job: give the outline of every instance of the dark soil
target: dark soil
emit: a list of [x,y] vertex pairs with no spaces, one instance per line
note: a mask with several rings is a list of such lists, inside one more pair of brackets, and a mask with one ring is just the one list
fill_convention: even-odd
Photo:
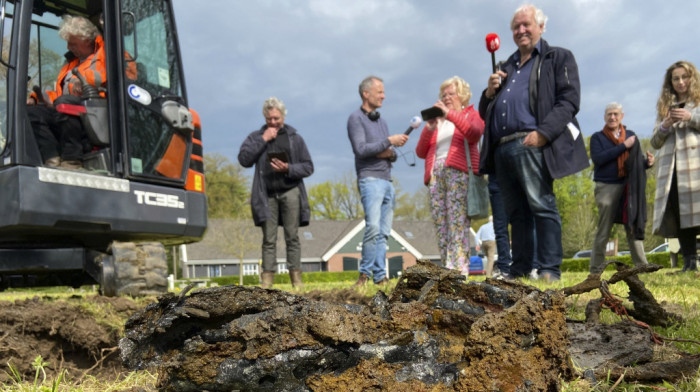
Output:
[[25,380],[33,380],[36,371],[33,365],[37,357],[41,356],[47,376],[51,378],[65,369],[74,378],[87,373],[98,377],[113,377],[125,371],[118,359],[117,344],[120,337],[120,328],[99,321],[85,308],[81,307],[81,303],[90,302],[98,304],[110,314],[101,314],[100,317],[109,320],[126,319],[132,313],[144,305],[125,298],[110,298],[97,296],[77,297],[58,300],[48,297],[20,300],[13,302],[0,302],[0,371],[0,381],[5,382],[9,381],[11,371],[10,366],[22,375]]
[[[9,365],[26,380],[33,380],[36,371],[33,365],[37,357],[41,356],[48,379],[53,379],[65,369],[74,381],[88,374],[101,379],[114,380],[130,371],[121,364],[118,351],[118,342],[123,332],[123,325],[132,314],[157,299],[135,301],[128,297],[107,297],[95,295],[86,297],[76,296],[66,299],[58,299],[50,297],[40,297],[12,302],[0,301],[0,383],[8,383],[12,373]],[[315,291],[304,294],[312,299],[341,304],[367,304],[370,299],[351,289]],[[99,308],[98,318],[85,308]]]

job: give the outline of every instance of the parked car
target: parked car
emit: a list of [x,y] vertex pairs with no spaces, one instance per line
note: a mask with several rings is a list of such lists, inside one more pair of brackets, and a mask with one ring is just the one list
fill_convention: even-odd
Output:
[[616,254],[619,256],[629,255],[632,253],[629,251],[620,251]]
[[648,252],[646,253],[655,253],[668,252],[670,251],[668,242],[667,242],[660,245]]
[[576,252],[573,257],[574,259],[579,258],[590,258],[592,254],[592,250],[583,250]]

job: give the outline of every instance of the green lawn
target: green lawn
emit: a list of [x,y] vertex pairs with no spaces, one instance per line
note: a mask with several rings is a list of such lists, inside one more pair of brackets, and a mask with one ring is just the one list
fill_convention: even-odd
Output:
[[[655,331],[664,337],[683,338],[700,342],[700,274],[682,273],[668,274],[679,270],[663,269],[656,272],[640,276],[659,303],[663,304],[669,310],[682,316],[685,320],[683,324],[666,328],[653,327]],[[90,377],[82,378],[78,375],[67,375],[61,380],[42,380],[40,361],[37,368],[38,380],[17,380],[0,387],[4,391],[79,391],[84,392],[138,390],[142,388],[148,391],[154,390],[157,375],[146,372],[133,372],[118,380],[100,380]],[[288,283],[276,283],[274,288],[298,293],[320,290],[347,289],[352,287],[358,273],[345,273],[336,276],[326,273],[304,274],[305,284],[303,289],[295,289]],[[47,296],[54,298],[65,296],[95,294],[94,287],[85,287],[79,290],[56,288],[38,290],[13,290],[0,293],[0,300],[11,300]],[[694,377],[673,385],[666,384],[646,385],[620,383],[615,387],[614,391],[700,391],[700,374]],[[523,283],[532,285],[542,290],[555,289],[571,286],[585,279],[588,272],[571,270],[580,268],[570,268],[563,273],[561,282],[549,284],[524,278]],[[594,292],[568,297],[567,302],[567,317],[573,319],[583,319],[583,311],[589,300],[599,297],[599,292]],[[607,391],[619,380],[610,380],[600,385],[592,386],[581,380],[564,384],[563,391]],[[363,295],[372,296],[381,289],[389,293],[395,286],[398,280],[394,279],[386,286],[380,287],[370,283],[361,288],[354,288]],[[681,350],[700,355],[700,345],[691,343],[667,343],[675,345]],[[623,281],[611,286],[612,293],[622,297],[626,295],[627,289]],[[601,320],[606,323],[613,323],[619,321],[619,317],[604,309],[601,314]],[[471,276],[470,280],[483,282],[484,276]],[[613,274],[610,266],[603,276],[604,279]],[[279,276],[279,282],[284,281],[284,276]]]

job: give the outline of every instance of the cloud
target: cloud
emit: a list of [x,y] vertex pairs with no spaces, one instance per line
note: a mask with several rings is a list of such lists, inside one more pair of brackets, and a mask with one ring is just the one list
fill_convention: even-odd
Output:
[[[496,56],[501,61],[516,50],[508,27],[513,11],[521,4],[520,0],[494,2],[485,0],[428,2],[417,0],[363,0],[348,2],[325,0],[265,0],[250,2],[211,0],[196,5],[182,0],[174,0],[190,105],[199,111],[203,121],[205,152],[220,152],[235,162],[239,146],[248,133],[262,125],[261,103],[272,94],[284,100],[289,110],[287,121],[299,129],[307,142],[316,166],[316,172],[307,182],[312,184],[334,179],[334,174],[353,170],[353,159],[345,129],[347,116],[360,105],[356,87],[366,75],[375,74],[384,78],[387,96],[381,112],[393,132],[402,132],[412,116],[435,102],[439,84],[448,77],[459,75],[470,83],[473,93],[472,103],[476,105],[490,72],[490,54],[485,50],[484,37],[489,32],[500,34],[502,45]],[[665,69],[677,59],[686,59],[700,65],[700,54],[697,50],[696,15],[700,13],[700,2],[684,2],[682,7],[630,0],[544,0],[538,3],[549,19],[544,39],[553,45],[566,47],[573,52],[578,62],[582,89],[581,112],[577,115],[585,136],[602,128],[602,113],[607,102],[618,101],[625,105],[625,124],[642,136],[649,136],[655,117],[655,104]],[[394,171],[404,190],[412,191],[422,186],[422,163],[419,159],[415,168],[398,162]],[[412,151],[420,133],[416,131],[404,149]]]

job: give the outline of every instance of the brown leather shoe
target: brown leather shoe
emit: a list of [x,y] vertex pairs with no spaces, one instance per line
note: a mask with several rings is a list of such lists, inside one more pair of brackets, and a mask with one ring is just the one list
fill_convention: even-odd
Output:
[[61,161],[59,167],[64,169],[73,170],[78,170],[83,168],[82,163],[81,161],[75,160],[68,160],[64,161]]
[[361,273],[357,281],[354,285],[354,286],[359,287],[365,286],[365,285],[369,279],[367,275],[363,273]]
[[59,167],[61,163],[61,161],[60,157],[56,156],[54,157],[52,157],[45,160],[44,165],[48,167]]

